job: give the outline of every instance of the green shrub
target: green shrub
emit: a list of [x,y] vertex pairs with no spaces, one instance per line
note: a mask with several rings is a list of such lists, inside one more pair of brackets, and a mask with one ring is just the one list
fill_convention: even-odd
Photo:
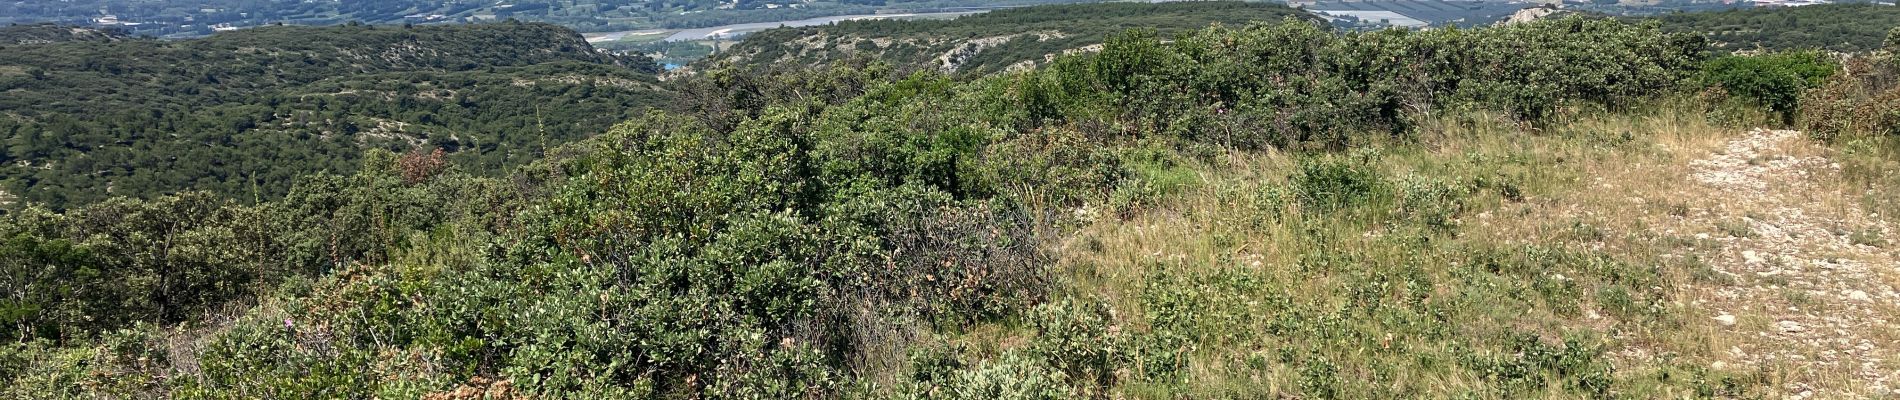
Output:
[[1175,153],[1150,147],[1145,147],[1127,152],[1122,156],[1131,173],[1110,194],[1108,200],[1110,206],[1124,215],[1132,215],[1136,212],[1160,204],[1173,196],[1199,184],[1201,179],[1198,172],[1184,165]]
[[1339,398],[1339,387],[1341,383],[1338,367],[1328,357],[1313,355],[1301,361],[1298,383],[1300,391],[1313,398],[1324,399]]
[[1464,209],[1463,199],[1468,194],[1468,190],[1439,179],[1414,176],[1409,176],[1398,184],[1399,200],[1398,214],[1403,218],[1414,221],[1434,230],[1447,230],[1455,228],[1456,218]]
[[10,343],[0,350],[0,361],[5,363],[0,370],[8,384],[0,388],[0,396],[21,399],[71,399],[96,397],[127,396],[131,393],[103,393],[87,390],[103,372],[95,374],[91,362],[95,353],[94,349],[81,347],[60,347],[47,340],[37,340],[24,343]]
[[1334,211],[1365,204],[1379,194],[1386,185],[1381,174],[1373,163],[1378,157],[1377,152],[1363,151],[1349,156],[1330,156],[1302,158],[1290,180],[1296,197],[1304,209],[1320,212]]
[[1811,136],[1823,140],[1832,140],[1851,135],[1900,136],[1900,64],[1891,56],[1870,58],[1856,58],[1849,61],[1846,73],[1835,76],[1824,84],[1803,94],[1798,125]]
[[1896,28],[1890,29],[1883,43],[1883,49],[1891,54],[1900,54],[1900,27],[1894,27]]
[[943,398],[954,400],[1051,400],[1072,398],[1063,388],[1061,372],[1051,370],[1037,362],[1031,357],[1015,352],[1008,352],[998,359],[982,363],[971,369],[959,371],[947,386]]
[[1801,95],[1807,89],[1819,86],[1840,69],[1839,65],[1820,52],[1811,52],[1774,53],[1754,56],[1727,56],[1708,61],[1704,67],[1702,79],[1705,85],[1720,87],[1731,95],[1743,98],[1787,116],[1786,120],[1792,122],[1792,112],[1799,108]]
[[1477,373],[1480,378],[1499,384],[1495,389],[1498,394],[1507,397],[1519,397],[1541,392],[1546,389],[1549,380],[1556,380],[1566,389],[1596,397],[1609,396],[1615,369],[1604,356],[1604,348],[1602,344],[1586,335],[1569,335],[1558,345],[1550,344],[1533,334],[1519,333],[1504,339],[1507,345],[1502,354],[1459,354],[1459,364]]
[[1126,362],[1126,341],[1120,327],[1113,326],[1113,316],[1106,304],[1069,298],[1038,305],[1033,312],[1031,321],[1038,335],[1030,343],[1028,351],[1058,371],[1062,371],[1069,385],[1079,388],[1081,392],[1105,395],[1116,383],[1115,371]]
[[981,320],[1011,315],[1040,301],[1048,290],[1047,256],[1038,245],[1030,215],[1018,208],[994,202],[955,203],[942,193],[909,186],[892,191],[868,193],[827,207],[835,230],[863,230],[861,238],[877,245],[847,270],[837,269],[831,272],[849,284],[845,289],[903,305],[931,321],[951,322]]
[[1114,189],[1128,175],[1119,159],[1105,146],[1090,142],[1077,131],[1052,127],[1033,133],[1021,134],[990,144],[982,153],[976,185],[993,191],[1016,196],[1027,202],[1065,205],[1097,200]]
[[940,342],[921,342],[906,351],[907,362],[909,370],[909,380],[913,383],[925,385],[922,389],[927,392],[934,387],[951,383],[959,372],[966,370],[968,366],[959,356],[966,349],[961,346],[954,346]]

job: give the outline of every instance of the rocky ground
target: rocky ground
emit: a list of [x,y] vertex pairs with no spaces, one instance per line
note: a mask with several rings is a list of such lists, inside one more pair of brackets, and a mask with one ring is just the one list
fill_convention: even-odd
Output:
[[[1729,142],[1721,150],[1690,163],[1692,183],[1674,189],[1694,205],[1680,214],[1650,222],[1658,229],[1690,233],[1701,246],[1679,257],[1698,257],[1715,272],[1728,278],[1722,283],[1692,288],[1695,306],[1712,314],[1704,322],[1717,325],[1718,343],[1730,345],[1711,366],[1715,368],[1765,368],[1782,373],[1787,397],[1872,398],[1900,395],[1900,370],[1894,352],[1900,349],[1900,295],[1895,289],[1900,273],[1893,226],[1863,208],[1839,183],[1840,166],[1827,158],[1825,150],[1808,142],[1799,131],[1757,130]],[[1820,385],[1812,382],[1834,382],[1838,385]]]

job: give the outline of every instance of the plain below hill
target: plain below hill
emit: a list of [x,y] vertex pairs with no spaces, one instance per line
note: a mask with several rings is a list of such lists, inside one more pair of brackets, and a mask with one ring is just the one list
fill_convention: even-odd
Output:
[[1050,5],[1001,10],[942,20],[856,20],[821,26],[773,29],[748,35],[743,41],[701,62],[703,66],[732,65],[766,66],[790,63],[813,65],[860,57],[876,58],[908,68],[926,68],[954,74],[982,74],[1038,66],[1066,53],[1088,51],[1100,45],[1108,36],[1134,29],[1153,29],[1163,36],[1206,28],[1212,24],[1239,26],[1254,22],[1278,22],[1289,18],[1315,20],[1310,14],[1283,5],[1221,1],[1215,2],[1121,3]]
[[484,173],[533,159],[543,148],[600,132],[649,105],[664,104],[669,95],[653,76],[658,67],[646,58],[617,56],[595,50],[573,31],[550,24],[498,23],[454,26],[380,27],[357,25],[326,27],[275,26],[224,33],[203,39],[172,41],[129,37],[106,31],[44,25],[14,26],[0,32],[0,107],[0,204],[42,203],[56,208],[86,204],[114,196],[142,197],[188,189],[213,191],[250,201],[281,195],[290,179],[303,174],[353,172],[367,148],[401,151],[441,149],[459,165]]

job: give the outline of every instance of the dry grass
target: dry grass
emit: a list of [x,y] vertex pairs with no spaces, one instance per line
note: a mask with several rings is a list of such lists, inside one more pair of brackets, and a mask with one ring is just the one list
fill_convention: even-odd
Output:
[[[1115,308],[1121,324],[1146,333],[1165,309],[1155,307],[1156,285],[1187,286],[1201,312],[1195,325],[1200,331],[1185,372],[1172,380],[1136,380],[1125,392],[1137,398],[1194,392],[1219,397],[1311,393],[1310,359],[1326,359],[1338,370],[1333,394],[1351,397],[1401,393],[1441,398],[1476,393],[1546,397],[1589,397],[1556,376],[1529,387],[1500,391],[1500,375],[1458,365],[1461,352],[1511,358],[1503,337],[1526,333],[1559,349],[1567,337],[1600,343],[1616,374],[1612,392],[1645,396],[1776,393],[1761,386],[1794,380],[1781,366],[1708,370],[1730,347],[1748,340],[1737,331],[1773,327],[1770,318],[1748,316],[1731,330],[1710,321],[1703,293],[1723,285],[1705,263],[1720,249],[1676,221],[1706,221],[1735,213],[1723,207],[1734,200],[1694,187],[1689,162],[1712,153],[1743,131],[1706,124],[1699,114],[1665,112],[1581,119],[1535,134],[1490,118],[1433,121],[1414,143],[1386,144],[1373,167],[1389,187],[1359,208],[1321,212],[1289,200],[1299,160],[1281,153],[1234,153],[1189,168],[1199,172],[1199,184],[1127,219],[1097,218],[1062,245],[1061,269],[1070,272],[1075,295],[1100,298]],[[1394,210],[1404,207],[1402,182],[1434,178],[1469,190],[1449,232],[1421,228]],[[1466,263],[1488,250],[1514,254],[1530,248],[1528,259],[1553,253],[1557,270],[1473,277]],[[1274,335],[1276,318],[1292,314],[1308,324],[1337,324],[1331,339]],[[1449,335],[1420,333],[1431,311],[1457,315]],[[1525,292],[1539,290],[1538,274],[1571,292],[1540,301]],[[1353,294],[1371,290],[1374,303],[1399,303],[1408,297],[1424,299],[1424,306],[1369,305]],[[1655,274],[1635,288],[1614,274]],[[1819,196],[1812,200],[1829,208],[1852,198]],[[1313,259],[1342,254],[1351,260],[1330,265]],[[1235,278],[1259,283],[1245,288],[1221,286]],[[1839,374],[1837,384],[1811,384],[1832,389],[1854,382]],[[1593,258],[1616,267],[1579,267]],[[1409,289],[1380,286],[1423,282]],[[1574,299],[1574,310],[1552,302]]]
[[[1068,296],[1108,304],[1130,344],[1114,392],[1124,398],[1642,397],[1879,397],[1880,371],[1900,370],[1886,352],[1900,347],[1895,301],[1894,245],[1875,246],[1899,210],[1871,198],[1900,189],[1900,151],[1861,145],[1850,152],[1798,137],[1738,159],[1736,144],[1764,133],[1713,124],[1693,108],[1664,104],[1651,111],[1576,118],[1533,132],[1483,113],[1428,121],[1416,137],[1342,154],[1227,153],[1153,174],[1175,182],[1175,189],[1124,210],[1100,205],[1072,212],[1081,223],[1055,245]],[[1302,201],[1314,165],[1344,166],[1376,181],[1373,190],[1337,206]],[[1774,263],[1749,261],[1743,252],[1750,246],[1772,246],[1790,262],[1860,259],[1855,282],[1826,278],[1836,272],[1781,266],[1798,274],[1756,275]],[[997,325],[963,336],[987,359],[1035,340],[1026,327]],[[1778,171],[1764,192],[1745,192],[1709,181],[1712,167]],[[1809,225],[1825,227],[1832,235],[1824,242],[1789,241],[1787,232]],[[1853,301],[1832,287],[1867,290],[1875,301]],[[1817,327],[1798,334],[1781,333],[1782,320]],[[1712,318],[1725,313],[1736,316],[1731,327]],[[1843,160],[1838,170],[1813,160]],[[1156,365],[1175,365],[1178,370],[1156,374]],[[1838,314],[1856,323],[1828,324]],[[1874,350],[1842,351],[1869,342]],[[1830,341],[1855,339],[1844,348]]]

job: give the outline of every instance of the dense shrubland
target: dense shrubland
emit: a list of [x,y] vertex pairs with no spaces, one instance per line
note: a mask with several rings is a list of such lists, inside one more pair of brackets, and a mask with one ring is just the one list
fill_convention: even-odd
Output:
[[[444,149],[470,173],[496,174],[539,157],[541,150],[597,133],[649,106],[663,106],[669,95],[651,75],[658,69],[649,60],[598,54],[573,32],[553,25],[502,23],[443,27],[264,27],[187,41],[163,41],[58,27],[81,37],[49,43],[0,42],[0,128],[0,208],[37,202],[57,209],[87,205],[114,196],[145,198],[186,190],[207,191],[248,202],[281,197],[296,176],[325,171],[346,173],[358,165],[366,147],[402,152],[419,146]],[[51,34],[42,26],[6,27],[0,36],[43,37]]]
[[[1570,18],[1500,28],[1338,33],[1301,21],[1202,30],[1164,40],[1150,31],[1117,35],[1098,53],[1063,57],[1047,68],[962,81],[867,61],[810,70],[713,70],[684,84],[684,112],[640,114],[598,136],[555,148],[505,177],[484,177],[441,153],[369,151],[353,174],[297,177],[282,200],[245,205],[201,192],[109,201],[57,213],[36,205],[0,217],[5,329],[14,343],[0,350],[0,376],[10,397],[358,398],[881,397],[955,398],[1258,397],[1364,398],[1406,396],[1746,396],[1766,378],[1665,362],[1637,371],[1616,370],[1606,354],[1616,339],[1608,327],[1566,323],[1603,310],[1621,330],[1680,325],[1663,290],[1693,264],[1617,254],[1581,245],[1513,243],[1465,226],[1474,210],[1522,201],[1575,179],[1575,170],[1536,167],[1646,152],[1630,136],[1645,127],[1708,123],[1696,95],[1737,97],[1722,108],[1774,107],[1784,86],[1729,78],[1728,68],[1785,70],[1826,90],[1849,78],[1804,76],[1819,61],[1807,56],[1707,63],[1701,39],[1613,21]],[[1457,139],[1471,142],[1462,157],[1442,157],[1412,143]],[[1560,231],[1581,243],[1605,235],[1592,225],[1572,221]],[[1148,255],[1148,236],[1184,247]],[[1606,115],[1634,115],[1635,123],[1604,122]],[[1789,110],[1817,108],[1810,94]]]
[[1900,8],[1878,4],[1823,4],[1816,7],[1768,8],[1754,7],[1708,12],[1672,13],[1656,17],[1669,32],[1700,34],[1709,37],[1714,48],[1729,51],[1790,51],[1819,49],[1842,52],[1863,52],[1879,50],[1889,31],[1900,23]]

